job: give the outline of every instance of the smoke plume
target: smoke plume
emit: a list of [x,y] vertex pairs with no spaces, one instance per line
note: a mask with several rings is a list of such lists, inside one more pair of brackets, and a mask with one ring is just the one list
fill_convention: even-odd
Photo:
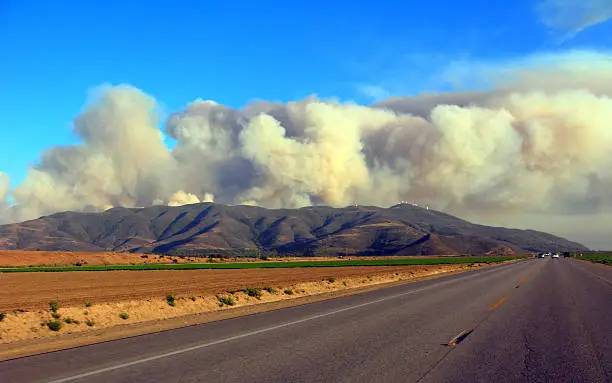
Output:
[[572,36],[587,28],[608,20],[612,17],[612,3],[608,0],[543,0],[539,6],[539,10],[543,23],[548,27],[552,29],[568,32]]
[[[355,203],[387,206],[405,200],[468,217],[483,217],[496,222],[506,215],[574,215],[610,211],[612,207],[612,58],[606,55],[575,52],[567,55],[543,56],[510,65],[473,64],[445,73],[472,82],[471,76],[490,86],[485,90],[394,98],[369,106],[312,98],[286,103],[255,102],[239,110],[199,99],[161,121],[155,99],[127,85],[102,87],[74,122],[74,132],[83,140],[79,145],[50,148],[30,171],[25,182],[12,190],[11,207],[3,201],[5,221],[20,221],[63,210],[100,211],[115,206],[137,207],[155,204],[178,205],[203,201],[271,207],[300,207],[315,204],[343,206]],[[0,201],[7,200],[8,178],[0,173]],[[177,142],[172,150],[166,147],[158,124],[163,123],[166,135]]]

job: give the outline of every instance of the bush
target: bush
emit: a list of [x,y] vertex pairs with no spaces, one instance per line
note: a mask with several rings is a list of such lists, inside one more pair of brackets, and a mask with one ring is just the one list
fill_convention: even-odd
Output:
[[166,297],[168,305],[174,307],[176,305],[175,300],[175,296],[173,295],[167,295],[167,297]]
[[86,325],[90,327],[92,327],[96,324],[95,323],[93,320],[89,319],[88,318],[85,322]]
[[64,319],[64,322],[68,324],[80,324],[80,322],[79,321],[69,317]]
[[336,281],[335,278],[331,277],[332,278],[328,278],[328,282],[330,283],[334,283]]
[[228,290],[228,293],[232,295],[233,295],[237,292],[234,290]]
[[235,302],[232,297],[225,297],[217,296],[218,302],[219,300],[220,307],[224,305],[233,306],[235,305]]
[[57,313],[58,312],[54,312],[51,314],[54,319],[58,319],[61,318],[61,314]]
[[196,297],[194,296],[190,297],[190,298],[194,303],[196,301]]
[[52,331],[58,331],[61,329],[62,325],[60,321],[54,320],[56,321],[50,321],[46,322],[47,327]]
[[284,292],[287,295],[293,295],[294,291],[293,293],[293,290],[289,289],[285,289]]
[[93,303],[91,302],[86,302],[85,305],[86,308],[92,307],[93,305]]
[[346,286],[347,286],[347,282],[345,281],[343,281],[343,285]]
[[260,298],[262,294],[261,293],[261,289],[257,288],[247,287],[244,291],[248,296],[253,297]]
[[264,287],[264,290],[271,294],[273,294],[277,291],[274,288],[270,287]]
[[129,314],[124,312],[122,313],[120,313],[119,316],[121,319],[126,320],[129,318]]
[[49,303],[50,309],[51,311],[55,313],[55,311],[56,313],[59,307],[57,302],[54,301]]
[[1,322],[5,319],[6,315],[6,313],[5,312],[1,312],[0,315],[0,322]]

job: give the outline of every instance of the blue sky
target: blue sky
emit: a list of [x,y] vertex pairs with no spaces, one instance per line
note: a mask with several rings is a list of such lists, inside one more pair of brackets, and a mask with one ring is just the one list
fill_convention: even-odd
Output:
[[[612,23],[599,21],[585,26],[566,25],[553,18],[546,18],[533,0],[489,0],[389,2],[373,1],[292,1],[229,2],[193,1],[105,1],[101,2],[0,0],[0,80],[1,130],[0,170],[8,173],[14,186],[25,178],[28,166],[48,147],[77,142],[71,131],[71,121],[85,105],[89,89],[104,83],[134,85],[155,97],[167,111],[177,110],[196,98],[210,99],[237,108],[254,99],[281,101],[296,100],[311,94],[366,103],[387,95],[403,95],[449,88],[435,76],[452,62],[470,60],[508,60],[540,52],[553,52],[571,49],[610,49],[606,36],[612,36]],[[578,34],[567,37],[572,28]]]

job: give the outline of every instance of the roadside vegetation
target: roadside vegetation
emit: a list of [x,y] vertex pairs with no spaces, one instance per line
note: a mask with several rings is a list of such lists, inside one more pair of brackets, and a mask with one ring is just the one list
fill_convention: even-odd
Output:
[[175,296],[170,294],[171,295],[167,295],[166,299],[169,306],[170,306],[174,307],[176,304],[176,298]]
[[207,269],[245,269],[268,268],[293,268],[326,267],[367,266],[439,265],[450,264],[497,263],[525,257],[501,256],[483,256],[481,257],[452,257],[430,258],[409,257],[398,259],[360,259],[325,261],[311,261],[277,262],[271,261],[258,263],[254,262],[234,263],[189,263],[167,264],[144,264],[122,265],[87,265],[79,267],[70,266],[62,267],[42,267],[38,266],[28,267],[16,267],[0,268],[0,273],[17,272],[54,272],[85,271],[150,270],[184,270]]
[[608,253],[596,253],[594,254],[585,254],[581,256],[575,256],[575,258],[584,260],[589,261],[595,263],[599,263],[604,264],[610,266],[612,266],[612,253],[606,254]]

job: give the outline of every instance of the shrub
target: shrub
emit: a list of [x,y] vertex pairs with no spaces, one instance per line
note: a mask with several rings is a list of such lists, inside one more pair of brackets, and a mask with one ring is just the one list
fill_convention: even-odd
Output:
[[347,286],[347,282],[345,281],[343,281],[343,285],[346,286]]
[[88,307],[92,307],[93,303],[91,302],[86,302],[85,305],[85,307],[90,308]]
[[328,278],[328,282],[330,283],[334,283],[336,281],[335,278],[331,277],[332,278]]
[[90,327],[92,327],[96,324],[95,323],[93,320],[89,319],[88,318],[85,322],[86,325]]
[[124,312],[122,313],[120,313],[119,316],[121,319],[126,320],[129,318],[129,314]]
[[64,322],[68,324],[80,324],[80,322],[79,321],[69,317],[64,319]]
[[264,290],[271,294],[273,294],[277,291],[274,288],[270,287],[264,287]]
[[46,322],[47,327],[52,331],[58,331],[61,329],[62,325],[60,321],[54,320],[56,321],[50,321]]
[[175,296],[170,294],[171,295],[167,295],[167,297],[166,297],[168,305],[174,307],[176,305],[175,300]]
[[55,311],[56,313],[59,307],[57,302],[53,301],[49,303],[50,309],[51,311],[55,313]]
[[54,312],[51,314],[54,319],[58,319],[61,318],[61,314],[57,313],[58,312]]
[[190,297],[190,298],[194,303],[196,301],[196,297],[194,296]]
[[234,290],[228,290],[228,293],[232,295],[233,295],[237,292]]
[[285,289],[284,292],[284,294],[289,295],[293,295],[294,291],[293,293],[293,290],[289,289]]
[[230,306],[234,306],[235,304],[235,302],[232,297],[226,297],[217,296],[219,303],[221,308],[224,304]]
[[0,315],[0,322],[1,322],[5,319],[6,315],[6,313],[5,312],[1,312]]
[[244,291],[248,296],[253,297],[260,298],[262,294],[261,293],[261,289],[257,288],[247,287]]

